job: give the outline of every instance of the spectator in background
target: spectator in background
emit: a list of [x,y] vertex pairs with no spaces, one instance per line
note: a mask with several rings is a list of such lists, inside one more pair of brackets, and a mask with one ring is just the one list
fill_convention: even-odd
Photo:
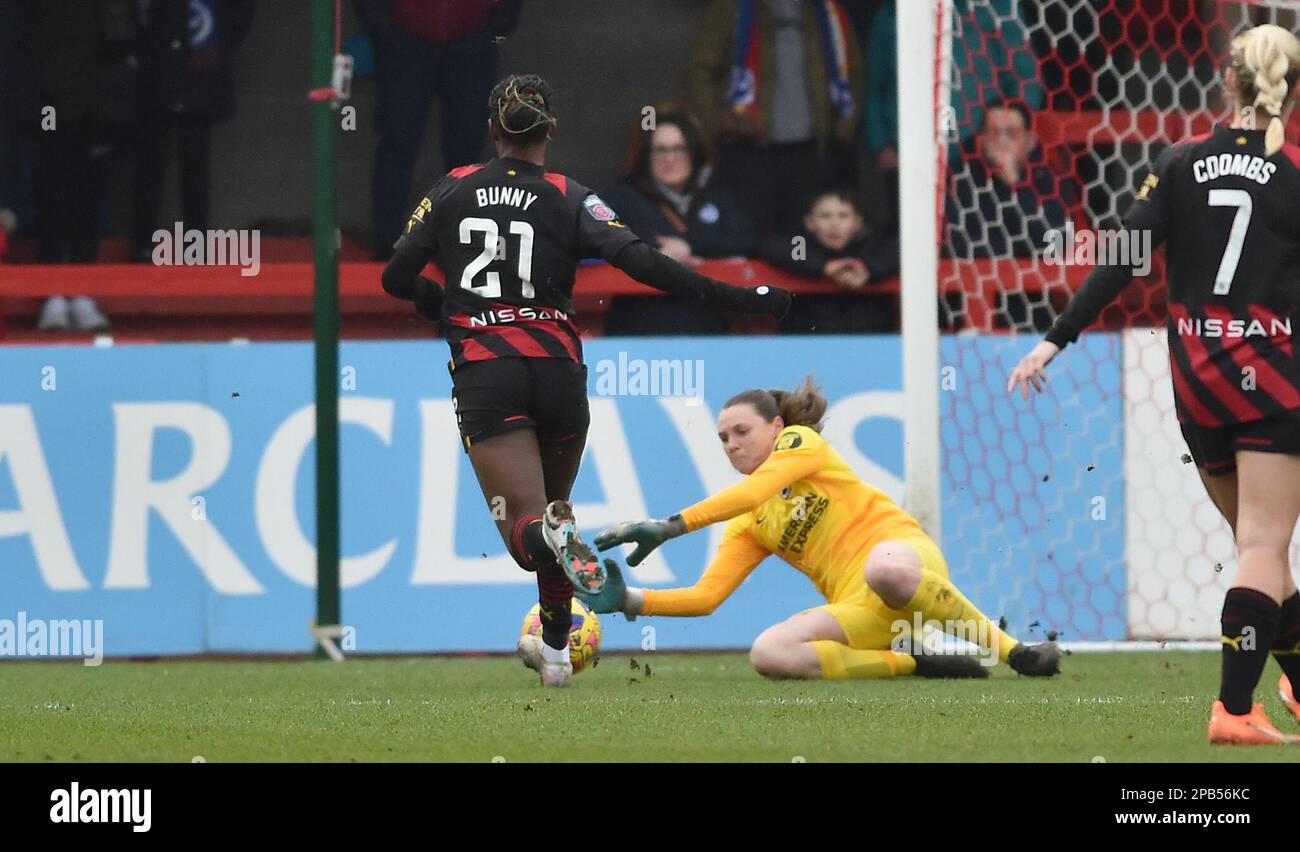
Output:
[[211,196],[211,133],[214,124],[232,117],[235,110],[235,85],[231,65],[234,52],[251,28],[255,0],[147,0],[141,2],[142,26],[139,44],[140,84],[138,90],[133,188],[133,216],[130,252],[134,261],[151,262],[154,232],[163,225],[158,221],[168,164],[174,152],[178,162],[182,220],[187,229],[207,230]]
[[[956,142],[965,143],[983,122],[981,103],[996,96],[1021,101],[1034,110],[1042,108],[1046,100],[1039,76],[1038,61],[1031,47],[1017,0],[954,0],[953,80],[951,112],[940,119],[949,122]],[[876,224],[885,229],[897,228],[898,202],[897,0],[883,0],[867,24],[862,141],[865,155],[862,170],[864,193]]]
[[[42,0],[36,5],[35,45],[36,79],[40,105],[54,109],[30,118],[34,144],[35,218],[39,263],[91,263],[97,261],[102,213],[111,154],[123,145],[130,132],[138,69],[139,0]],[[109,324],[90,298],[54,296],[45,303],[38,321],[38,328],[94,330]]]
[[1050,167],[1032,129],[1032,116],[1025,104],[996,96],[983,107],[984,124],[976,138],[962,149],[962,159],[951,167],[951,189],[945,196],[946,247],[951,256],[960,258],[993,257],[1035,257],[1046,245],[1049,230],[1063,229],[1080,202],[1078,182]]
[[965,144],[976,128],[984,126],[983,105],[998,97],[1023,103],[1031,110],[1043,109],[1045,94],[1039,78],[1038,60],[1031,47],[1018,0],[953,0],[954,31],[952,67],[955,79],[952,88],[953,123],[960,143]]
[[715,181],[711,156],[696,119],[671,103],[654,109],[655,127],[650,130],[637,130],[629,146],[624,180],[606,194],[606,198],[619,213],[621,218],[642,240],[658,246],[659,250],[681,263],[697,262],[701,259],[750,255],[758,245],[753,229],[730,192]]
[[765,241],[762,252],[763,259],[776,266],[808,278],[832,282],[842,288],[844,294],[821,296],[803,294],[796,299],[780,327],[784,333],[862,333],[890,331],[897,327],[895,298],[871,293],[867,285],[898,276],[900,263],[898,233],[875,231],[868,226],[859,201],[848,188],[833,188],[814,192],[807,206],[802,229],[793,235],[775,236]]
[[440,102],[442,171],[479,161],[486,141],[489,94],[498,76],[496,37],[510,33],[516,24],[522,0],[353,0],[357,16],[373,44],[376,69],[378,139],[372,185],[375,259],[388,260],[410,212],[413,173],[431,102],[436,95]]
[[[626,178],[604,196],[620,218],[641,239],[682,264],[697,265],[705,259],[752,255],[757,247],[756,235],[730,192],[716,185],[708,149],[697,120],[673,104],[655,108],[653,130],[642,130],[638,124],[628,149]],[[727,322],[721,311],[694,300],[670,296],[620,296],[613,299],[605,321],[605,333],[613,335],[654,334],[709,334],[726,332]]]
[[745,204],[747,214],[761,234],[796,226],[798,214],[787,201],[823,181],[841,178],[852,170],[850,146],[857,129],[860,93],[859,52],[849,19],[838,0],[805,3],[800,0],[714,0],[705,12],[688,71],[691,106],[711,138],[719,138],[718,179]]
[[898,211],[898,130],[896,9],[894,0],[886,0],[880,4],[868,23],[864,67],[864,98],[861,149],[865,157],[860,170],[864,194],[876,225],[884,230],[896,230]]
[[32,179],[33,138],[31,128],[40,118],[40,107],[35,84],[35,71],[30,53],[34,43],[34,13],[29,5],[17,3],[0,3],[0,263],[5,261],[13,238],[20,227],[30,231],[32,218]]

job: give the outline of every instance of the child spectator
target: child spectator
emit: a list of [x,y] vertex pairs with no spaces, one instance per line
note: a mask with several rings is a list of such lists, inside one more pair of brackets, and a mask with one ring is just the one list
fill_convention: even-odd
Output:
[[896,233],[874,231],[867,226],[860,204],[852,192],[841,187],[819,191],[813,195],[805,213],[802,231],[793,235],[772,238],[764,243],[762,255],[768,262],[797,274],[835,283],[843,290],[842,294],[822,296],[803,295],[797,298],[781,326],[781,331],[796,333],[855,333],[888,331],[896,327],[895,298],[869,292],[868,284],[896,277],[899,271],[899,245]]

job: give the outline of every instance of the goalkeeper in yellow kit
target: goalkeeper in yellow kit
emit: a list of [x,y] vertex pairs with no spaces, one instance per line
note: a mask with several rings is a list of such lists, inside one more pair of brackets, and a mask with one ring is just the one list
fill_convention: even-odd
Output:
[[622,543],[637,544],[627,563],[635,566],[664,541],[714,523],[729,522],[719,550],[698,582],[692,587],[662,590],[627,587],[615,563],[607,561],[608,583],[598,595],[581,595],[596,612],[622,612],[627,615],[698,616],[711,614],[768,554],[775,554],[809,577],[828,603],[795,615],[761,633],[751,649],[751,660],[758,673],[772,677],[846,679],[915,675],[935,677],[984,677],[988,672],[976,654],[936,653],[909,630],[915,623],[937,621],[948,631],[980,645],[987,661],[995,656],[1023,675],[1049,676],[1059,671],[1059,649],[1053,641],[1027,647],[986,618],[950,581],[944,555],[915,520],[879,490],[861,481],[819,433],[827,402],[808,379],[795,392],[750,390],[729,399],[718,417],[718,434],[733,466],[748,478],[668,518],[621,524],[596,536],[595,545],[602,551]]

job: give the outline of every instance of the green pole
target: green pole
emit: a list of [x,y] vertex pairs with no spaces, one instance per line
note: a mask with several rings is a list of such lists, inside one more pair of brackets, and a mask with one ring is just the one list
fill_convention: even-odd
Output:
[[[324,626],[341,624],[339,516],[338,343],[338,243],[336,215],[337,147],[338,122],[330,100],[316,100],[311,103],[313,126],[313,193],[314,309],[316,403],[317,625]],[[335,0],[312,0],[312,86],[318,90],[331,86],[334,50]],[[324,658],[324,650],[317,646],[316,656]]]

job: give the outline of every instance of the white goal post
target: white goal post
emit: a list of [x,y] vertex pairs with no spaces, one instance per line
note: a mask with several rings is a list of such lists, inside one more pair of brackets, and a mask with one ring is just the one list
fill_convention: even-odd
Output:
[[941,541],[940,444],[939,417],[938,244],[936,207],[939,190],[936,148],[936,104],[945,102],[935,96],[937,19],[940,9],[949,7],[947,0],[909,0],[897,3],[897,49],[901,272],[900,319],[903,357],[904,437],[904,506],[936,541]]

